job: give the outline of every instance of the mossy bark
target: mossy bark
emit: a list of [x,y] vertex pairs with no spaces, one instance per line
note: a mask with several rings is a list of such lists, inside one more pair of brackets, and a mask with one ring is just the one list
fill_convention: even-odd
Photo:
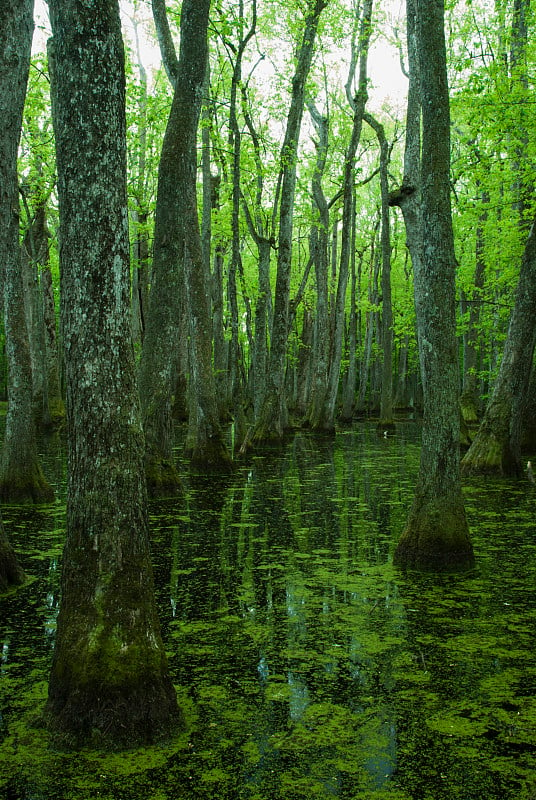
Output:
[[287,345],[289,330],[289,314],[292,256],[292,240],[298,147],[305,100],[306,81],[310,70],[320,16],[326,5],[326,0],[311,0],[307,4],[302,39],[299,47],[295,73],[292,79],[292,93],[280,161],[281,185],[279,223],[278,250],[273,316],[267,372],[263,398],[259,404],[251,440],[254,445],[283,439],[288,420],[288,414],[285,393],[285,382],[287,359]]
[[521,264],[519,279],[498,375],[488,402],[483,419],[472,443],[461,464],[462,474],[494,474],[520,478],[523,474],[521,459],[521,448],[524,420],[528,403],[528,391],[536,339],[536,217],[527,238]]
[[32,399],[32,372],[28,332],[26,323],[21,253],[19,242],[19,206],[17,168],[17,155],[29,67],[33,26],[33,0],[7,0],[1,11],[2,39],[0,47],[0,264],[2,283],[4,326],[8,372],[8,409],[0,469],[0,498],[5,502],[23,503],[48,502],[54,498],[52,487],[45,480],[38,459]]
[[[420,77],[423,140],[421,161],[418,165],[418,125],[413,130],[414,140],[406,143],[405,182],[410,186],[420,185],[422,217],[414,220],[412,253],[417,330],[424,403],[424,415],[420,466],[414,500],[407,524],[394,554],[394,563],[404,568],[439,571],[470,568],[474,559],[462,497],[459,466],[460,429],[458,358],[455,313],[455,260],[450,201],[449,171],[450,155],[450,121],[444,33],[444,0],[408,0],[408,48],[410,55],[410,89],[408,103],[408,118],[410,114],[409,100],[415,101],[416,77]],[[398,200],[404,210],[414,201],[415,191]],[[413,122],[419,119],[415,105],[412,111]]]
[[465,570],[474,567],[474,558],[463,503],[454,504],[450,498],[436,497],[428,498],[416,497],[405,528],[398,543],[395,556],[395,563],[407,569],[413,569],[421,571],[446,572]]
[[24,572],[19,564],[17,557],[6,536],[1,518],[0,519],[0,593],[5,591],[11,587],[22,584],[26,578]]
[[124,57],[118,2],[96,0],[89,5],[83,0],[49,0],[53,36],[49,49],[60,215],[61,314],[65,361],[68,455],[67,534],[63,558],[61,600],[45,718],[56,746],[130,748],[172,736],[182,722],[169,672],[156,609],[149,543],[143,436],[131,333],[129,247],[126,183],[126,143]]

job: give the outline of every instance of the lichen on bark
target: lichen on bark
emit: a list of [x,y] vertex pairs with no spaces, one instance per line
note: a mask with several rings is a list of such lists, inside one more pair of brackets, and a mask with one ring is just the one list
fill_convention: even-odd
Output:
[[148,744],[172,736],[184,724],[169,674],[156,608],[149,542],[143,435],[131,332],[126,177],[126,139],[124,57],[118,1],[49,0],[53,37],[49,51],[60,214],[61,316],[65,361],[68,454],[67,535],[63,557],[61,599],[45,719],[57,747],[97,746],[116,749]]

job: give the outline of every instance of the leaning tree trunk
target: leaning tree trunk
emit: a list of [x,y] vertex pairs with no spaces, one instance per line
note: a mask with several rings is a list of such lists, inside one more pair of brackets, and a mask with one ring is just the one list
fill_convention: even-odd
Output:
[[29,68],[33,26],[33,0],[8,0],[1,6],[0,17],[2,34],[0,48],[0,263],[2,271],[4,327],[8,368],[8,407],[4,442],[0,467],[0,500],[18,503],[51,502],[55,494],[44,476],[38,459],[32,397],[32,375],[29,339],[25,313],[21,250],[19,244],[19,205],[17,171],[17,155]]
[[422,262],[414,265],[414,287],[418,341],[424,396],[424,413],[420,469],[413,503],[406,526],[396,549],[394,562],[403,567],[441,571],[467,568],[473,565],[474,558],[463,502],[459,470],[459,438],[460,434],[459,387],[455,310],[455,261],[450,200],[449,170],[450,164],[450,121],[445,49],[443,0],[416,0],[416,40],[419,59],[423,132],[421,167],[422,237]]
[[63,746],[135,747],[168,737],[181,722],[157,617],[149,543],[144,470],[144,442],[136,383],[130,312],[128,212],[127,208],[124,56],[118,3],[105,0],[49,0],[53,37],[49,51],[52,77],[52,105],[56,147],[60,217],[61,313],[66,372],[68,455],[67,535],[62,570],[62,594],[45,718],[56,742]]
[[521,462],[521,445],[523,420],[528,399],[528,390],[536,338],[536,218],[529,232],[523,256],[513,309],[498,375],[482,421],[477,433],[461,464],[463,474],[492,474],[520,477],[523,472]]

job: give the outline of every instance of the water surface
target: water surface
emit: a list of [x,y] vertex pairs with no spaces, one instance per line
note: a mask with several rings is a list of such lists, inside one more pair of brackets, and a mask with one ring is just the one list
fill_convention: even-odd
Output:
[[[256,457],[223,480],[187,476],[185,498],[151,505],[150,515],[158,600],[173,679],[189,719],[189,731],[168,749],[151,748],[123,755],[85,753],[71,757],[48,751],[45,733],[31,724],[44,700],[59,597],[59,571],[63,529],[63,503],[41,510],[4,509],[6,530],[34,581],[0,601],[0,797],[12,800],[94,800],[175,800],[184,799],[304,800],[319,798],[382,800],[536,800],[536,660],[534,656],[536,551],[536,494],[530,484],[475,480],[463,487],[477,560],[475,572],[459,576],[407,576],[392,567],[392,555],[407,515],[418,468],[419,432],[416,423],[403,423],[394,437],[380,437],[365,423],[326,438],[299,433],[282,450]],[[61,493],[63,471],[55,464],[56,481]]]

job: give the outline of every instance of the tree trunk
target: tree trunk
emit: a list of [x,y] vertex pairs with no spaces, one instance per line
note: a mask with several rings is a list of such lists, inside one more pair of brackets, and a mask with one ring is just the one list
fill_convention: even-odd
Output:
[[536,338],[536,218],[529,232],[522,260],[515,300],[498,375],[481,424],[471,446],[462,461],[462,474],[493,474],[520,477],[523,473],[521,462],[521,448],[522,430]]
[[324,428],[325,400],[328,386],[330,337],[329,327],[328,272],[329,267],[328,252],[329,220],[329,207],[322,186],[322,178],[325,169],[329,141],[329,118],[320,113],[311,100],[308,107],[318,138],[316,144],[317,156],[312,181],[312,194],[318,220],[314,226],[312,247],[315,251],[314,258],[316,286],[316,298],[312,362],[311,367],[311,385],[307,421],[313,430]]
[[[357,410],[361,412],[365,411],[367,390],[369,384],[371,371],[372,351],[374,336],[374,317],[375,313],[372,308],[366,311],[365,333],[359,379],[359,389],[357,403]],[[374,307],[378,304],[379,300],[378,283],[380,260],[376,250],[375,243],[376,232],[375,230],[371,248],[371,254],[370,273],[368,289],[368,300],[369,306]],[[370,381],[369,401],[368,405],[370,406],[372,391],[372,384]]]
[[18,562],[16,555],[6,536],[2,520],[0,515],[0,594],[12,587],[20,585],[25,581],[26,577]]
[[393,415],[393,382],[392,377],[393,369],[392,362],[393,340],[393,315],[391,293],[391,247],[389,209],[388,171],[389,165],[389,148],[383,127],[371,114],[365,114],[365,121],[375,130],[380,148],[381,219],[381,235],[382,271],[381,279],[382,307],[380,338],[381,342],[382,360],[380,415],[378,426],[378,431],[393,430],[395,426]]
[[50,265],[47,260],[41,271],[41,281],[45,342],[45,401],[44,422],[45,428],[56,428],[61,426],[65,419],[65,407],[61,384],[60,361],[58,346],[56,315],[56,307],[54,299],[54,290]]
[[189,420],[186,448],[192,466],[201,469],[227,470],[231,468],[231,460],[224,441],[219,419],[212,359],[212,328],[209,267],[204,261],[198,215],[196,175],[197,169],[196,138],[208,55],[207,32],[210,0],[183,2],[181,18],[181,43],[178,78],[169,123],[174,141],[178,190],[176,213],[182,236],[182,258],[186,290],[186,307],[189,318],[190,352]]
[[[419,60],[423,133],[421,169],[422,231],[421,261],[414,265],[414,285],[419,352],[424,394],[424,414],[420,469],[413,503],[406,526],[396,549],[394,561],[399,566],[424,570],[443,571],[468,568],[475,564],[462,497],[459,468],[460,415],[458,402],[459,386],[455,312],[455,260],[450,201],[449,169],[450,165],[450,121],[444,33],[444,0],[416,0],[416,41]],[[412,29],[408,12],[408,35]],[[413,0],[408,0],[409,11]]]
[[[350,294],[350,310],[348,324],[348,367],[346,375],[341,413],[341,422],[349,423],[353,420],[356,404],[357,362],[357,341],[358,329],[357,296],[356,253],[356,229],[355,200],[354,196],[354,208],[352,216],[352,244]],[[362,254],[360,254],[359,272],[361,269]]]
[[462,306],[469,306],[467,329],[464,335],[463,381],[460,402],[462,417],[465,424],[472,425],[478,422],[479,397],[477,369],[478,365],[478,330],[480,315],[480,300],[484,282],[484,275],[485,269],[483,231],[488,216],[486,207],[489,202],[489,196],[483,191],[481,201],[483,207],[476,230],[475,267],[472,292],[470,298],[463,294]]
[[147,113],[148,91],[147,74],[142,61],[138,31],[139,23],[134,17],[133,24],[136,47],[137,66],[139,73],[139,94],[136,123],[136,133],[137,143],[135,159],[135,173],[133,177],[131,191],[133,195],[131,213],[132,226],[131,237],[133,242],[132,247],[131,271],[132,275],[132,328],[135,347],[141,349],[143,343],[145,328],[145,320],[148,302],[149,262],[148,204],[146,183],[147,179],[147,140],[148,128]]
[[62,594],[45,719],[56,743],[61,746],[101,746],[107,749],[137,747],[169,737],[182,722],[169,674],[156,609],[150,553],[143,464],[144,442],[136,384],[130,313],[128,213],[127,209],[124,57],[118,3],[107,0],[49,0],[53,36],[49,49],[60,212],[61,311],[66,371],[68,432],[67,538],[63,557]]
[[0,261],[2,272],[4,325],[8,371],[8,406],[5,435],[0,468],[0,499],[5,502],[24,503],[51,502],[55,496],[44,476],[38,459],[32,397],[32,375],[29,339],[25,313],[21,252],[19,244],[19,203],[17,173],[17,155],[29,68],[33,25],[33,0],[7,0],[0,12],[0,20],[2,32],[0,55]]
[[346,293],[349,269],[352,222],[354,203],[355,162],[357,150],[360,139],[366,102],[368,98],[367,87],[367,60],[372,28],[371,20],[373,0],[364,0],[358,40],[359,68],[358,91],[352,100],[353,116],[353,125],[350,139],[345,156],[343,182],[343,203],[340,258],[337,291],[335,302],[335,326],[329,373],[328,390],[326,398],[325,425],[326,430],[334,431],[335,426],[336,406],[339,386],[344,334]]
[[296,182],[296,163],[305,97],[305,85],[312,61],[317,28],[320,16],[326,5],[326,0],[310,0],[307,7],[305,25],[297,62],[296,72],[292,80],[292,97],[281,155],[282,175],[278,246],[278,254],[271,344],[265,394],[254,429],[253,440],[258,443],[272,439],[279,440],[283,438],[286,424],[285,380],[286,352],[289,329],[289,313],[294,201]]

